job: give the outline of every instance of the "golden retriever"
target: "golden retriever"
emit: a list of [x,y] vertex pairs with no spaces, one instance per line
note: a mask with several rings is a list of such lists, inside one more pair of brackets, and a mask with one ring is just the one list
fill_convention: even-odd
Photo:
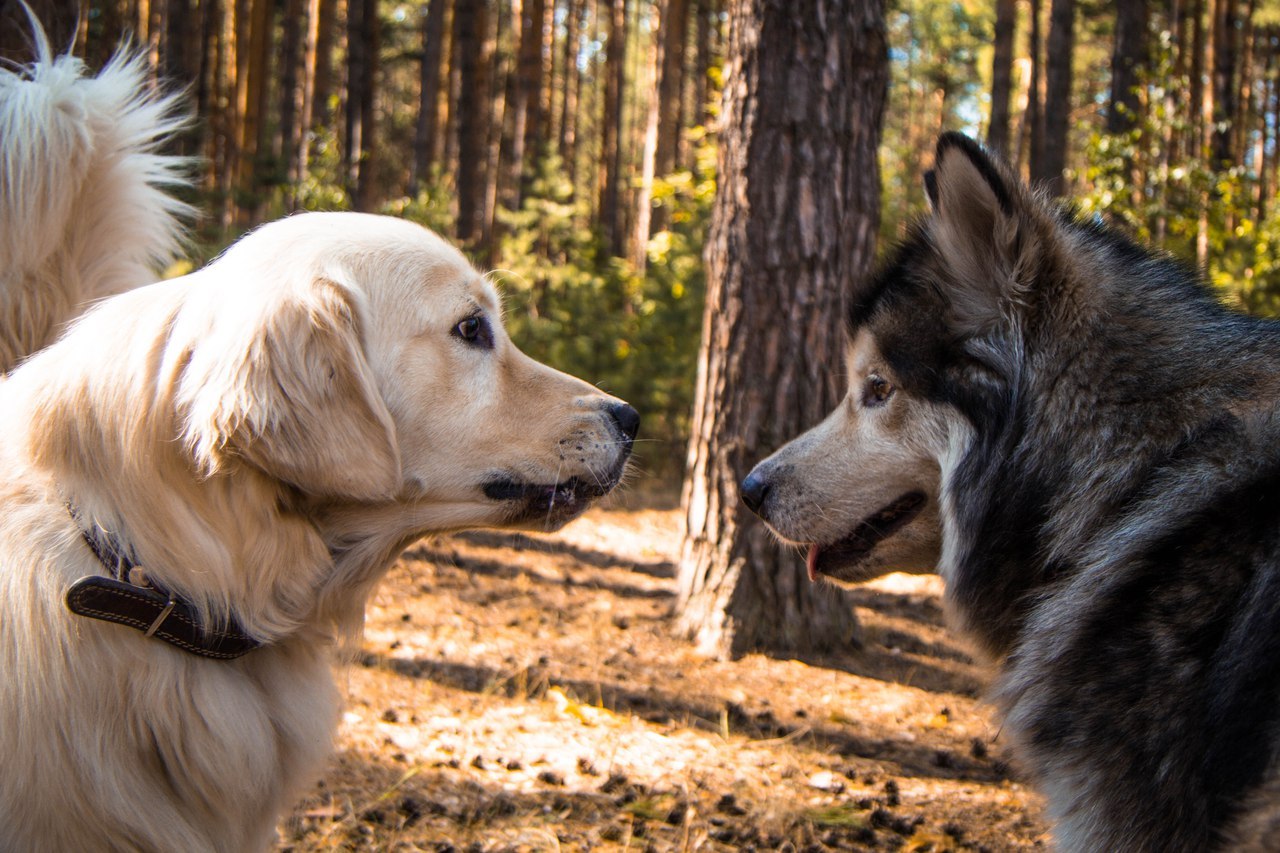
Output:
[[425,533],[480,526],[556,528],[619,483],[639,421],[632,407],[520,353],[504,333],[496,291],[455,249],[427,230],[402,221],[355,213],[312,213],[260,227],[200,272],[106,299],[0,382],[0,756],[0,850],[245,851],[267,848],[281,813],[316,776],[329,755],[340,702],[331,674],[335,647],[359,633],[369,592],[404,547]]
[[182,221],[192,210],[166,190],[185,184],[185,160],[158,151],[186,122],[178,97],[147,85],[146,56],[121,50],[97,75],[89,76],[82,61],[70,55],[54,56],[33,17],[32,34],[37,60],[25,68],[0,65],[0,376],[9,371],[26,356],[51,343],[88,302],[155,281],[154,271],[173,259],[183,232]]

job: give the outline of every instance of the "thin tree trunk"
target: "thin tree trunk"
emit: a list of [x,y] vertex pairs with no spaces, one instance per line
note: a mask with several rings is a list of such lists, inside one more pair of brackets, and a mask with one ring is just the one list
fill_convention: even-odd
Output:
[[1157,246],[1163,247],[1167,236],[1168,224],[1168,210],[1170,202],[1170,173],[1174,158],[1181,149],[1178,125],[1172,119],[1178,108],[1177,100],[1185,74],[1185,61],[1184,44],[1186,37],[1182,0],[1169,0],[1169,25],[1172,49],[1176,52],[1173,64],[1173,83],[1165,86],[1164,103],[1163,142],[1159,156],[1161,165],[1158,203],[1155,207],[1155,216],[1152,229],[1153,240]]
[[1045,130],[1044,111],[1045,98],[1044,49],[1042,30],[1042,0],[1030,0],[1030,32],[1029,53],[1031,66],[1029,94],[1026,117],[1026,126],[1028,137],[1028,177],[1034,179],[1043,172]]
[[629,258],[634,269],[643,274],[652,219],[652,196],[658,145],[661,105],[661,88],[653,85],[662,65],[663,37],[662,4],[656,3],[652,6],[650,31],[653,39],[646,71],[647,76],[640,88],[649,93],[641,158],[641,172],[636,210],[637,214],[635,226],[632,236]]
[[627,29],[627,0],[602,0],[609,10],[604,77],[604,98],[602,118],[598,216],[607,248],[612,256],[621,256],[624,251],[624,232],[621,219],[621,186],[623,114],[622,94],[625,83],[625,68]]
[[1116,5],[1116,24],[1111,66],[1111,83],[1110,106],[1107,114],[1106,129],[1109,134],[1125,134],[1135,126],[1140,106],[1139,91],[1139,75],[1146,65],[1148,13],[1147,0],[1120,0]]
[[530,5],[531,13],[533,46],[527,53],[522,40],[520,67],[521,83],[526,89],[525,123],[523,136],[524,172],[526,179],[530,173],[528,164],[545,153],[542,148],[546,140],[549,98],[547,82],[550,75],[551,37],[554,23],[550,14],[554,9],[554,0],[524,0]]
[[[1215,130],[1214,120],[1216,85],[1200,85],[1201,95],[1199,115],[1200,134],[1197,140],[1196,159],[1212,170],[1214,161],[1212,146]],[[1207,272],[1210,194],[1208,188],[1202,188],[1199,194],[1196,243],[1197,266],[1203,272]],[[1197,52],[1197,63],[1202,73],[1205,68],[1212,70],[1216,69],[1215,47],[1218,40],[1216,32],[1211,35],[1203,33],[1202,14],[1197,16],[1201,50]],[[1214,0],[1214,6],[1210,8],[1217,30],[1216,9],[1221,0]],[[1192,109],[1197,105],[1193,100]]]
[[413,168],[410,180],[410,195],[417,195],[424,183],[430,179],[437,147],[436,143],[440,125],[440,86],[443,49],[446,0],[430,0],[422,24],[423,56],[420,71],[420,86],[419,109],[415,130]]
[[355,198],[355,208],[360,211],[373,211],[376,205],[376,171],[372,154],[377,148],[376,132],[377,128],[376,117],[377,82],[380,68],[381,24],[377,0],[363,0],[363,13],[359,35],[364,44],[365,61],[360,82],[361,130]]
[[811,585],[793,550],[780,546],[738,501],[738,483],[756,461],[824,416],[839,401],[842,295],[846,282],[869,272],[878,225],[879,189],[876,160],[888,75],[886,34],[881,0],[806,0],[790,4],[735,0],[732,4],[717,193],[706,251],[708,289],[683,505],[687,521],[679,572],[678,629],[706,652],[735,655],[759,648],[805,651],[849,647],[857,624],[849,598],[835,589]]
[[1242,46],[1242,57],[1239,67],[1239,83],[1237,92],[1235,117],[1232,123],[1232,136],[1233,164],[1244,165],[1256,113],[1254,109],[1255,35],[1254,19],[1256,8],[1256,0],[1248,0],[1240,39]]
[[501,49],[502,34],[512,31],[516,2],[510,5],[499,3],[486,34],[482,55],[487,66],[495,72],[490,75],[490,86],[487,98],[488,158],[485,173],[483,217],[483,227],[479,242],[488,249],[486,260],[490,266],[495,264],[500,247],[498,237],[495,233],[498,193],[503,181],[503,147],[513,139],[510,109],[509,84],[514,73],[514,52]]
[[541,114],[540,103],[540,91],[542,87],[545,14],[545,0],[523,0],[518,6],[519,38],[516,71],[511,77],[508,89],[511,129],[507,151],[507,170],[504,206],[510,210],[518,210],[521,205],[530,141],[540,135]]
[[281,25],[282,35],[280,62],[279,122],[272,149],[274,161],[284,166],[286,183],[289,190],[288,208],[293,209],[292,189],[296,186],[296,155],[300,137],[298,120],[301,106],[302,94],[299,78],[300,67],[303,61],[305,33],[303,28],[306,0],[287,0]]
[[238,22],[248,19],[248,0],[224,0],[224,19],[222,29],[222,54],[220,65],[224,74],[220,94],[225,107],[221,112],[224,133],[221,152],[222,168],[218,170],[221,207],[220,224],[225,233],[232,229],[236,211],[234,196],[239,186],[239,175],[243,112],[240,88],[243,80],[247,82],[247,69],[249,53],[247,38]]
[[1276,121],[1280,121],[1280,96],[1276,82],[1277,34],[1273,27],[1267,27],[1264,33],[1265,66],[1262,101],[1259,112],[1260,116],[1259,141],[1256,156],[1258,164],[1258,178],[1255,199],[1254,220],[1260,223],[1264,221],[1268,212],[1268,201],[1271,190],[1276,153],[1276,147],[1280,142],[1280,135],[1276,131]]
[[1043,111],[1045,133],[1044,138],[1043,157],[1038,174],[1033,175],[1033,180],[1043,183],[1052,196],[1063,196],[1066,190],[1064,171],[1066,167],[1068,135],[1071,111],[1072,57],[1074,37],[1074,0],[1051,0],[1049,39],[1046,53],[1045,96]]
[[566,0],[566,32],[563,47],[563,57],[564,75],[557,147],[563,168],[571,183],[576,186],[576,124],[581,76],[578,65],[580,50],[580,27],[587,10],[586,0]]
[[682,93],[684,88],[686,44],[688,38],[689,0],[662,0],[660,55],[660,77],[657,88],[659,109],[655,168],[658,175],[667,175],[675,170],[682,132]]
[[1014,48],[1015,27],[1017,14],[1016,0],[997,0],[992,70],[991,103],[991,113],[987,136],[988,145],[1001,156],[1008,157],[1010,153],[1009,137],[1010,127],[1010,103]]
[[332,120],[332,109],[331,100],[333,87],[334,47],[338,18],[338,0],[317,0],[317,14],[313,98],[312,127],[329,127]]
[[481,55],[488,24],[487,0],[456,0],[454,7],[454,20],[451,54],[458,72],[459,84],[457,122],[457,201],[458,205],[457,234],[459,240],[469,246],[474,246],[484,233],[485,186],[488,158],[488,68]]
[[1213,0],[1213,60],[1210,65],[1212,72],[1213,107],[1210,113],[1213,127],[1210,139],[1211,167],[1216,171],[1225,171],[1232,166],[1232,151],[1231,130],[1235,109],[1236,90],[1233,78],[1235,58],[1234,42],[1235,34],[1236,9],[1234,0]]
[[271,8],[270,0],[246,0],[247,18],[237,32],[237,75],[236,86],[238,125],[235,215],[236,227],[245,228],[255,221],[259,198],[258,163],[259,145],[262,134],[264,91],[267,84],[267,45]]
[[1204,27],[1205,0],[1193,0],[1190,13],[1191,23],[1191,34],[1189,80],[1189,131],[1186,136],[1184,158],[1197,163],[1203,159],[1204,112],[1205,94],[1204,78],[1206,43]]
[[709,90],[712,59],[712,42],[715,29],[715,17],[718,10],[718,0],[696,0],[697,6],[696,16],[695,55],[694,118],[692,125],[710,126],[712,105]]

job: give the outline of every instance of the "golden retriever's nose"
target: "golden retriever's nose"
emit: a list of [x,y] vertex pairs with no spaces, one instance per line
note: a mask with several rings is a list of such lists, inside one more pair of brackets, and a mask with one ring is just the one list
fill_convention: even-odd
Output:
[[637,410],[628,404],[621,402],[608,405],[607,411],[622,432],[626,444],[630,445],[637,435],[640,423],[640,416]]

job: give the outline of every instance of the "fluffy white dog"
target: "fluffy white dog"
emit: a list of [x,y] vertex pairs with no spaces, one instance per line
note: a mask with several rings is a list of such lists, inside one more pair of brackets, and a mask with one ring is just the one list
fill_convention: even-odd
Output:
[[[245,851],[268,847],[279,815],[320,771],[329,752],[340,703],[330,670],[342,641],[359,635],[367,595],[402,549],[424,533],[478,526],[554,528],[573,518],[620,480],[639,421],[632,407],[522,355],[504,333],[497,294],[454,248],[421,227],[384,217],[330,212],[295,216],[258,229],[200,272],[105,299],[0,382],[0,686],[0,850]],[[67,302],[129,284],[137,263],[172,246],[172,201],[92,172],[101,161],[86,153],[77,180],[95,182],[95,214],[61,198],[0,230],[1,266],[22,260],[19,286],[65,287]],[[6,137],[5,203],[10,214],[37,174],[38,150],[9,151]],[[80,242],[84,224],[108,209],[162,224],[162,236],[119,221],[112,237]],[[58,323],[50,317],[35,337],[22,325],[18,339],[35,345]],[[42,189],[72,195],[58,178]],[[135,95],[121,103],[164,107]],[[127,63],[115,69],[116,81],[135,72]],[[113,186],[128,196],[108,205]],[[65,139],[45,153],[75,148]]]
[[122,50],[97,76],[88,76],[82,62],[71,55],[54,56],[38,27],[33,29],[38,60],[25,68],[0,67],[0,376],[12,369],[22,358],[48,344],[89,301],[155,281],[154,270],[173,259],[190,209],[165,191],[184,184],[185,160],[157,151],[186,121],[177,98],[147,87],[145,59]]

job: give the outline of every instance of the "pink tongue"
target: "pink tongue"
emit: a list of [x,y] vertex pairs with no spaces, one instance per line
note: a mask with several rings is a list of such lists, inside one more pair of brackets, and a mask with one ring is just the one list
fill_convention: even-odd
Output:
[[817,564],[817,560],[820,550],[818,544],[811,545],[807,554],[807,567],[809,580],[816,583],[818,579]]

